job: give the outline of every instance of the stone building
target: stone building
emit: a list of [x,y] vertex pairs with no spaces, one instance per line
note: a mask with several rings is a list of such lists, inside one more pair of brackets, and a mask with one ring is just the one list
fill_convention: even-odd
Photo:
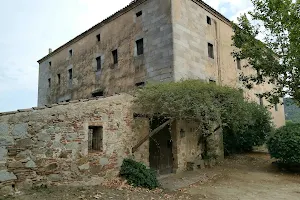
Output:
[[[199,159],[204,145],[198,143],[200,134],[195,131],[198,127],[195,123],[179,121],[172,123],[171,129],[163,129],[150,140],[148,139],[139,145],[140,141],[148,135],[151,124],[147,118],[136,115],[131,108],[133,97],[127,94],[122,94],[109,97],[77,100],[50,105],[46,107],[38,107],[20,110],[13,112],[0,113],[0,196],[2,188],[11,188],[11,186],[33,185],[48,182],[64,182],[78,180],[89,181],[99,177],[110,178],[117,176],[123,159],[131,157],[155,169],[161,174],[184,171],[190,162],[204,166]],[[223,159],[223,153],[222,134],[219,130],[208,138],[211,154],[216,155],[215,159]]]
[[[95,96],[109,96],[116,93],[125,92],[137,86],[141,86],[150,81],[177,81],[181,79],[192,78],[215,82],[221,85],[228,85],[238,88],[243,88],[238,79],[240,72],[251,73],[250,69],[241,68],[244,61],[235,61],[231,55],[233,50],[231,38],[233,32],[229,20],[221,14],[200,0],[135,0],[129,5],[83,33],[39,60],[39,78],[38,101],[39,106],[66,101],[88,98]],[[264,85],[249,91],[245,91],[245,96],[251,100],[261,103],[268,104],[265,100],[259,98],[255,95],[270,89],[273,85]],[[276,126],[281,126],[285,123],[284,114],[284,109],[282,105],[278,105],[271,109]]]

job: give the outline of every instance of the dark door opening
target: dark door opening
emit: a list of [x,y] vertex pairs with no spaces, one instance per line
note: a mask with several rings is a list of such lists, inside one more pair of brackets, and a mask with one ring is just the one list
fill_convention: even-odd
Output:
[[[170,125],[167,125],[161,130],[150,138],[149,154],[150,168],[156,170],[158,174],[162,175],[164,174],[168,174],[173,172],[173,158],[172,145],[172,141],[170,129]],[[162,124],[168,120],[164,120],[154,119],[150,122],[151,124],[151,130],[153,130],[160,126]]]

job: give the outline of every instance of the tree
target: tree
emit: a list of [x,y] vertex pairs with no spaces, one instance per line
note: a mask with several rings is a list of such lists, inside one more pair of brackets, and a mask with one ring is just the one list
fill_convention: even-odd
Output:
[[300,102],[300,0],[251,0],[255,8],[246,15],[245,14],[238,18],[238,23],[233,23],[234,36],[232,37],[233,41],[233,46],[237,47],[232,54],[237,59],[244,59],[248,61],[244,68],[253,68],[257,73],[252,75],[241,73],[240,79],[249,90],[255,85],[267,83],[276,85],[273,90],[260,94],[273,104],[279,103],[279,99],[287,95],[292,97],[298,105]]

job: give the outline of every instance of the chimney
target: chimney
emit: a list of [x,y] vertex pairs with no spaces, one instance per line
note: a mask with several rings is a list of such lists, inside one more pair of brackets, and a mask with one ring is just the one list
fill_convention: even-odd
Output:
[[49,54],[52,53],[52,49],[50,47],[49,50]]

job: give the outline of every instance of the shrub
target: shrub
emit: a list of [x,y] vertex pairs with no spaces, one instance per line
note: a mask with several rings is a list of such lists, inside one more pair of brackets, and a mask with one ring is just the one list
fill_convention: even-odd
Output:
[[225,153],[237,153],[251,150],[255,146],[264,144],[273,127],[270,114],[266,109],[254,103],[246,102],[242,94],[239,90],[224,86],[202,82],[198,80],[186,80],[178,82],[167,82],[156,84],[148,84],[142,89],[137,91],[135,102],[136,109],[142,113],[150,116],[150,118],[157,117],[166,117],[178,120],[192,120],[199,123],[199,140],[205,136],[204,138],[212,133],[215,129],[216,125],[221,125],[223,129],[224,139]]
[[121,167],[120,176],[124,178],[128,181],[128,183],[136,187],[142,187],[150,189],[153,189],[159,186],[159,185],[158,181],[156,177],[156,173],[152,170],[148,168],[143,164],[139,162],[137,162],[131,159],[124,159],[124,160]]
[[[273,126],[270,113],[267,109],[253,102],[244,102],[235,106],[234,110],[226,110],[225,113],[229,114],[233,113],[237,116],[229,118],[223,118],[223,122],[227,123],[223,128],[225,154],[239,153],[243,152],[247,152],[252,150],[254,146],[258,146],[262,145],[266,143],[267,139],[274,129]],[[227,119],[231,119],[230,121]]]
[[267,144],[268,144],[269,153],[270,153],[272,158],[277,158],[280,163],[289,164],[300,164],[300,124],[290,124],[276,130],[275,132],[270,138]]

